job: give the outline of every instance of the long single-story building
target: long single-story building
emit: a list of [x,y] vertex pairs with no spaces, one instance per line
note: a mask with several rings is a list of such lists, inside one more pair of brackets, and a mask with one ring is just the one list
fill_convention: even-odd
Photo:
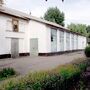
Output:
[[38,18],[32,16],[21,12],[16,10],[11,9],[6,7],[1,6],[0,9],[0,58],[5,58],[12,57],[12,58],[20,56],[35,55],[35,56],[39,55],[43,56],[44,55],[50,55],[59,54],[61,53],[74,51],[83,50],[86,46],[86,37],[82,35],[69,30],[66,28],[59,25],[55,23],[51,22]]

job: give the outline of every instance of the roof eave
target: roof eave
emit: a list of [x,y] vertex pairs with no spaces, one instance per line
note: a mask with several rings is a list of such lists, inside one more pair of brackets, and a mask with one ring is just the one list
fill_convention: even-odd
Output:
[[30,18],[26,17],[22,17],[15,15],[4,12],[0,11],[0,13],[8,15],[14,17],[19,18],[25,20],[30,20]]

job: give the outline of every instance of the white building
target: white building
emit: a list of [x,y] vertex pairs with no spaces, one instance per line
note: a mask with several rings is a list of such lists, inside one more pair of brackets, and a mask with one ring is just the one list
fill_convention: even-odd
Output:
[[58,54],[66,52],[82,50],[86,47],[86,37],[79,34],[71,31],[57,24],[41,19],[34,17],[18,11],[11,9],[3,7],[0,7],[0,58],[11,57],[16,57],[20,55],[20,56],[35,55],[49,55]]

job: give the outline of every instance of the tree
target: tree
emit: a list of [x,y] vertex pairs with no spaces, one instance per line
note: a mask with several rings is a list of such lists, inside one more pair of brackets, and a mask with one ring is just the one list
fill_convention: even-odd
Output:
[[86,29],[88,34],[89,39],[90,37],[90,25],[88,25]]
[[72,23],[66,27],[72,31],[77,32],[83,35],[87,35],[87,29],[86,31],[87,26],[84,24],[77,24]]
[[49,8],[44,15],[44,19],[48,21],[54,22],[60,25],[64,26],[64,13],[60,11],[57,7],[53,8]]
[[90,25],[88,25],[86,29],[89,34],[90,32]]

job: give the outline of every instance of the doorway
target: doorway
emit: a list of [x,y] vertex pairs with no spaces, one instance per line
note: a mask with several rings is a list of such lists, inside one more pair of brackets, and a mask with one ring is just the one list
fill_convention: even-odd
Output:
[[33,56],[38,56],[38,38],[34,38],[30,39],[30,55]]
[[19,57],[19,39],[15,38],[12,38],[11,41],[11,56],[12,58],[16,58]]

